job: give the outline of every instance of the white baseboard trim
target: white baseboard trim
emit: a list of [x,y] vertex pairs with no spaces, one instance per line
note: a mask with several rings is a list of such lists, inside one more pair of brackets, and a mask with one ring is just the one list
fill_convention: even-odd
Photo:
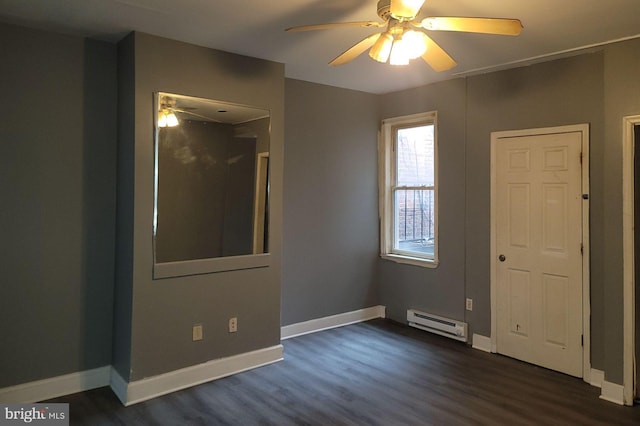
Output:
[[600,399],[620,405],[624,405],[624,386],[620,385],[603,380],[602,382]]
[[589,383],[593,386],[597,387],[602,388],[603,382],[605,381],[604,378],[604,371],[599,370],[592,368],[590,372],[590,378]]
[[385,306],[380,305],[372,307],[330,316],[311,320],[289,325],[281,327],[281,340],[282,340],[320,331],[378,318],[385,318],[386,312]]
[[491,338],[486,336],[480,335],[474,333],[472,339],[472,348],[483,351],[491,353],[492,351],[492,347]]
[[276,362],[283,359],[283,345],[277,345],[272,347],[258,350],[233,356],[214,360],[201,364],[184,368],[152,377],[128,383],[114,370],[111,379],[112,389],[123,404],[127,406],[190,387]]
[[0,400],[4,403],[32,403],[110,385],[109,384],[110,366],[106,366],[84,371],[83,371],[17,385],[0,389]]

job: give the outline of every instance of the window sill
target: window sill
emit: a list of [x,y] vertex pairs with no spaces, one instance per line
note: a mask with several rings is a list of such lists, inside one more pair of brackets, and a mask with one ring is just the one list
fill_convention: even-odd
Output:
[[389,254],[381,254],[381,259],[389,260],[397,263],[406,264],[428,268],[433,269],[438,267],[439,263],[437,260],[425,259],[414,257],[407,256],[403,255]]

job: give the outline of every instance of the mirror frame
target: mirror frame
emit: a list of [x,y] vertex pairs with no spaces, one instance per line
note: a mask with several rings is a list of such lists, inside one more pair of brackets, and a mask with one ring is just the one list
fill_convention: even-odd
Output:
[[[220,257],[162,262],[156,262],[156,242],[158,227],[158,209],[159,169],[159,137],[158,114],[160,106],[160,100],[162,96],[175,96],[181,98],[191,98],[203,102],[209,102],[235,108],[241,107],[264,111],[271,118],[271,113],[269,109],[260,107],[173,93],[159,91],[153,93],[153,120],[154,136],[153,149],[154,173],[152,237],[153,279],[158,279],[214,273],[228,271],[268,267],[271,265],[271,253],[257,253],[242,255],[224,256]],[[266,196],[269,200],[270,173],[266,170],[261,177],[266,180]],[[254,247],[259,236],[256,235],[256,223],[254,214],[252,241]],[[256,161],[269,157],[269,152],[259,153],[256,157]],[[270,223],[264,223],[262,229],[266,229],[270,229]],[[256,188],[256,199],[254,205],[254,210],[258,202],[258,193]],[[271,125],[269,121],[269,134],[271,131]]]

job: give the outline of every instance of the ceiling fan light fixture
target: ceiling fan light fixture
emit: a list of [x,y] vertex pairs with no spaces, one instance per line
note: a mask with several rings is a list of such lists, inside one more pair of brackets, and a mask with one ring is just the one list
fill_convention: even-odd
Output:
[[402,39],[397,39],[393,44],[391,51],[390,57],[390,61],[389,61],[391,65],[408,65],[410,60],[409,56],[404,43],[403,43]]
[[164,111],[160,111],[158,115],[158,124],[157,124],[159,128],[163,128],[167,127],[167,116],[165,112]]
[[167,115],[167,127],[175,127],[179,125],[179,121],[177,117],[173,111],[169,111],[171,112]]
[[179,121],[177,117],[173,111],[168,109],[162,109],[158,115],[158,127],[162,128],[169,127],[175,127],[179,125]]
[[390,56],[390,65],[408,65],[410,61],[423,55],[427,49],[427,42],[424,33],[417,31],[409,30],[404,32],[401,36],[394,41]]
[[393,36],[388,33],[383,33],[376,42],[371,48],[369,52],[369,56],[373,59],[379,62],[384,63],[388,61],[392,49],[393,43]]
[[417,58],[421,56],[426,52],[427,48],[427,43],[425,38],[425,34],[419,31],[409,30],[404,33],[401,40],[402,44],[407,56],[411,59]]

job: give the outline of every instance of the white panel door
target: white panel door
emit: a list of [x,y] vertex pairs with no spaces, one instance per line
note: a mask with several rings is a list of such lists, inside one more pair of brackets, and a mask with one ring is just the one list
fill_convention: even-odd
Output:
[[496,275],[497,331],[496,348],[499,353],[578,377],[583,376],[582,347],[582,226],[581,156],[582,136],[580,132],[498,138],[495,143],[495,222],[496,240],[495,267]]

